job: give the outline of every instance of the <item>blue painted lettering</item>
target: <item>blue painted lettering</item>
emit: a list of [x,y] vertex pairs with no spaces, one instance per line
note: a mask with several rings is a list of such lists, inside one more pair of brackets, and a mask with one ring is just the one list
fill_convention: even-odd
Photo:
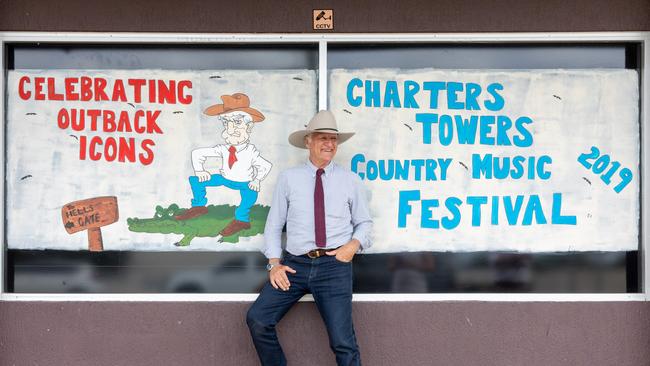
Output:
[[369,80],[365,80],[365,107],[377,107],[381,106],[380,93],[380,81],[374,80],[376,81]]
[[486,204],[488,200],[486,196],[468,196],[466,202],[472,206],[472,226],[481,226],[481,205]]
[[455,197],[450,197],[445,200],[445,206],[449,212],[450,212],[451,216],[446,216],[441,219],[441,222],[444,229],[450,230],[456,228],[460,223],[461,218],[461,214],[459,208],[462,202],[459,198]]
[[439,220],[432,220],[432,208],[439,207],[439,201],[436,199],[430,199],[428,200],[422,200],[421,203],[421,228],[439,229]]
[[541,202],[538,195],[530,195],[524,214],[522,222],[522,225],[527,226],[531,225],[532,223],[533,216],[535,216],[536,222],[538,224],[546,224],[547,222],[541,204]]
[[417,109],[419,106],[415,99],[415,95],[419,92],[420,88],[419,84],[412,80],[406,80],[404,83],[404,108],[413,108]]
[[401,108],[401,104],[398,92],[397,82],[392,80],[386,82],[385,88],[384,99],[383,107],[388,107]]
[[552,218],[551,220],[552,224],[563,225],[577,225],[577,220],[576,216],[572,215],[567,215],[565,216],[561,214],[562,204],[562,193],[553,193],[552,214]]
[[402,228],[406,227],[406,221],[407,215],[411,214],[412,210],[411,206],[408,202],[420,200],[420,190],[412,190],[410,191],[400,191],[399,194],[398,219],[398,227]]
[[354,96],[354,88],[360,88],[363,86],[363,82],[358,78],[354,78],[349,81],[347,88],[347,99],[348,103],[350,106],[357,107],[361,105],[362,101],[362,97],[360,96]]
[[494,98],[491,101],[487,100],[485,101],[484,105],[488,110],[492,111],[496,111],[500,110],[504,107],[505,103],[504,98],[500,95],[498,91],[503,90],[503,85],[496,83],[492,83],[486,88],[487,92]]
[[447,82],[447,105],[449,109],[464,109],[464,103],[458,101],[458,93],[463,91],[463,83],[455,82]]

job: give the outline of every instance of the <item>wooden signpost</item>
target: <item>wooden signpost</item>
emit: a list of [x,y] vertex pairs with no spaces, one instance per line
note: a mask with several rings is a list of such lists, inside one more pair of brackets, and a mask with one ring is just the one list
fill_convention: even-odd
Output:
[[103,251],[103,244],[101,232],[101,227],[111,224],[117,221],[119,217],[117,201],[117,197],[113,196],[106,196],[104,197],[97,197],[89,199],[71,202],[62,207],[62,220],[66,231],[71,234],[88,229],[88,246],[90,251]]

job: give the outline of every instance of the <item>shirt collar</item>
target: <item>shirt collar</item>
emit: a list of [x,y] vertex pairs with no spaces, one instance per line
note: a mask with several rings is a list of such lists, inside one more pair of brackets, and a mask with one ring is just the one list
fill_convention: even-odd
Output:
[[229,149],[231,147],[229,146],[234,146],[236,150],[236,152],[239,152],[243,150],[248,146],[248,142],[246,142],[241,144],[235,145],[227,145]]
[[[318,169],[308,158],[306,164],[306,165],[310,172],[312,177],[315,177]],[[331,175],[332,171],[334,170],[335,164],[332,160],[328,165],[323,168],[325,172],[325,176]]]

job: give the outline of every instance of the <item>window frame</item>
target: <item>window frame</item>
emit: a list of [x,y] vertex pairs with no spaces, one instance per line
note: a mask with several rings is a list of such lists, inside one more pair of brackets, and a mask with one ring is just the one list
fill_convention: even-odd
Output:
[[[640,45],[640,179],[640,269],[640,293],[602,294],[530,294],[526,293],[510,294],[500,293],[354,294],[353,301],[422,301],[426,302],[445,301],[482,301],[515,302],[545,301],[552,302],[583,301],[650,301],[650,268],[649,243],[650,217],[644,213],[650,211],[650,200],[643,199],[645,192],[650,192],[650,168],[646,163],[650,158],[650,151],[645,145],[650,139],[650,61],[650,32],[523,33],[443,33],[401,34],[397,33],[369,34],[199,34],[173,33],[91,33],[69,32],[0,32],[0,83],[2,90],[0,101],[0,114],[6,122],[6,63],[5,44],[45,42],[49,43],[84,44],[119,43],[127,46],[140,43],[157,44],[251,44],[279,43],[284,44],[298,43],[318,45],[318,109],[326,109],[328,96],[328,77],[327,54],[328,43],[374,43],[397,44],[405,42],[416,44],[455,43],[461,45],[479,44],[483,45],[539,43],[583,43],[604,44],[615,42],[634,43]],[[246,302],[255,300],[258,294],[180,294],[21,294],[5,292],[6,258],[6,241],[0,251],[0,301],[171,301],[190,302],[201,301]],[[0,156],[4,162],[5,141],[4,127],[0,131]],[[0,212],[0,234],[5,237],[5,217],[4,208]],[[312,295],[307,295],[300,301],[313,301]],[[1,164],[0,173],[5,176],[5,164]],[[3,178],[0,182],[0,188],[5,192],[5,184]]]

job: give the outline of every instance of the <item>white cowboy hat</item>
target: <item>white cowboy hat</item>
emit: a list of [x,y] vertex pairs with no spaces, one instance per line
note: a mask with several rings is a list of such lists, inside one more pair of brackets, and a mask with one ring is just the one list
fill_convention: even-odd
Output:
[[306,127],[306,129],[293,132],[289,137],[288,140],[290,144],[296,147],[306,149],[305,140],[304,140],[306,136],[312,133],[333,133],[338,135],[338,144],[343,143],[355,134],[354,132],[339,132],[337,126],[334,116],[330,111],[325,110],[321,110],[311,119]]

